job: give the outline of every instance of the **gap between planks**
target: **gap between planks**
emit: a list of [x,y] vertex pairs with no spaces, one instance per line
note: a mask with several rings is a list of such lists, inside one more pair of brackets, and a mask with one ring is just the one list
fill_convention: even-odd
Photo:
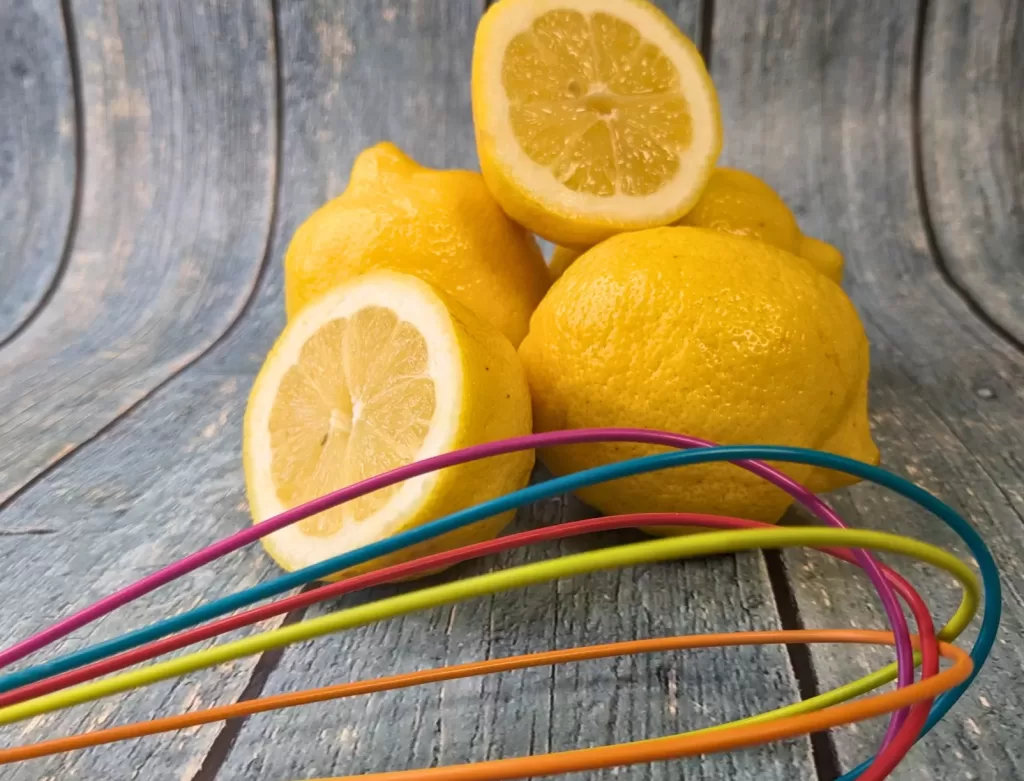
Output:
[[[248,717],[246,716],[225,721],[221,730],[215,737],[198,770],[190,781],[215,781],[222,767],[230,755],[236,741]],[[287,646],[262,653],[252,669],[248,682],[235,702],[242,702],[260,698],[272,674],[278,666],[287,647]],[[287,613],[279,628],[283,628],[301,621],[305,616],[308,609],[304,607]],[[301,588],[300,593],[305,593],[316,588],[318,584],[311,583]]]
[[[78,454],[92,443],[101,439],[137,409],[227,340],[245,318],[261,288],[269,267],[273,238],[273,228],[278,214],[281,183],[282,142],[281,137],[283,129],[282,79],[276,6],[278,0],[270,0],[274,41],[275,77],[275,118],[276,130],[273,174],[266,240],[257,273],[247,297],[234,318],[214,340],[132,403],[96,431],[56,458],[0,502],[0,514],[11,506],[32,488],[46,479],[70,458]],[[64,12],[67,43],[74,90],[76,131],[76,193],[61,268],[55,277],[55,281],[41,301],[48,302],[56,291],[74,244],[74,237],[78,224],[78,210],[81,192],[80,181],[85,152],[83,108],[80,89],[80,63],[71,0],[61,0]],[[44,310],[42,303],[11,336],[16,336]]]
[[[275,121],[276,126],[275,147],[274,183],[266,245],[258,274],[249,297],[239,314],[217,341],[210,345],[203,355],[212,350],[231,333],[243,319],[262,287],[273,248],[283,177],[281,173],[285,119],[284,81],[278,0],[270,0],[274,71]],[[213,741],[192,781],[215,781],[228,757],[248,717],[225,721]],[[280,648],[261,654],[254,664],[248,680],[236,702],[260,698],[268,681],[282,659],[285,648]],[[286,613],[281,628],[299,622],[305,617],[307,607]],[[315,582],[301,588],[300,594],[316,588]],[[178,374],[188,369],[186,365]],[[202,354],[194,360],[201,360]]]
[[1017,351],[1024,355],[1024,343],[989,314],[985,307],[974,296],[970,289],[958,281],[951,271],[940,245],[931,212],[924,174],[922,120],[924,51],[930,5],[930,0],[919,0],[912,59],[911,104],[912,168],[914,189],[916,193],[928,250],[941,277],[950,288],[964,303],[970,312],[991,331]]
[[[787,630],[804,629],[804,622],[789,580],[789,574],[779,551],[762,551],[762,557],[771,589],[776,612],[782,629]],[[807,646],[788,644],[784,648],[802,700],[822,694],[809,650]],[[812,758],[819,781],[830,781],[841,775],[836,748],[830,731],[813,733],[809,736]],[[702,6],[699,47],[709,72],[714,80],[712,70],[715,14],[716,8],[715,0],[703,0]]]
[[60,7],[68,56],[68,67],[72,94],[74,130],[73,152],[75,156],[73,190],[65,237],[57,267],[47,287],[32,309],[12,331],[0,340],[0,348],[10,344],[28,328],[48,305],[62,282],[69,264],[77,228],[82,199],[85,145],[84,140],[84,113],[77,42],[70,0],[61,0]]

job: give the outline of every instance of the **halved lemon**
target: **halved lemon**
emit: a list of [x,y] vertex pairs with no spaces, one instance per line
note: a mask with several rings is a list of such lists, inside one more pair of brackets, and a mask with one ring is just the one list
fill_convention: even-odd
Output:
[[[424,282],[404,274],[383,271],[367,274],[322,296],[289,323],[268,356],[251,392],[244,425],[243,453],[249,503],[255,523],[328,492],[419,459],[491,440],[530,433],[532,422],[528,388],[514,348],[503,335]],[[301,521],[263,539],[268,553],[287,570],[301,568],[526,485],[534,460],[532,451],[497,457],[414,478]],[[359,572],[495,536],[512,518],[510,512],[376,561]]]
[[534,232],[555,243],[570,246],[588,246],[619,232],[669,224],[682,216],[697,202],[721,149],[721,122],[716,92],[698,49],[668,18],[646,0],[502,0],[490,7],[478,26],[473,53],[472,104],[481,170],[491,191],[508,214]]

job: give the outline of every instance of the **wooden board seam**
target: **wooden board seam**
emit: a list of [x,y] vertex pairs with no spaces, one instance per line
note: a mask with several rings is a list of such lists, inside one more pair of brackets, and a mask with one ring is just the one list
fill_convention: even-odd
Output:
[[991,331],[1021,354],[1024,354],[1024,342],[995,319],[973,294],[953,273],[941,247],[931,212],[924,175],[922,122],[923,66],[925,41],[928,24],[929,0],[919,0],[912,60],[911,104],[911,138],[913,179],[924,233],[928,250],[942,279],[964,303],[971,313]]
[[[275,102],[274,114],[275,132],[273,177],[267,226],[267,232],[262,255],[256,276],[245,300],[234,317],[217,337],[139,398],[98,429],[44,467],[0,502],[0,514],[33,487],[45,479],[66,461],[91,443],[100,439],[176,378],[180,376],[227,340],[242,321],[254,302],[265,278],[273,249],[274,225],[277,217],[281,185],[282,136],[283,120],[282,80],[276,12],[276,0],[270,0],[274,11],[272,19],[275,68],[274,98]],[[77,46],[74,36],[75,31],[68,0],[62,0],[62,8],[66,13],[65,21],[75,89],[76,145],[83,147],[84,123],[81,118],[82,106],[79,94]],[[77,228],[77,207],[80,199],[79,168],[76,172],[76,192],[74,221]],[[70,232],[61,263],[65,265],[70,256],[73,243]],[[41,306],[14,334],[21,333],[26,325],[42,311]],[[57,288],[56,283],[44,298],[48,301]],[[79,152],[76,165],[80,166],[84,156]]]
[[46,289],[23,319],[7,335],[0,337],[0,349],[11,343],[33,323],[50,302],[63,279],[69,263],[77,229],[82,198],[84,161],[84,114],[81,83],[80,66],[75,28],[69,0],[60,0],[60,12],[63,23],[68,60],[68,70],[71,86],[72,108],[74,127],[73,145],[74,155],[74,182],[69,214],[59,261]]

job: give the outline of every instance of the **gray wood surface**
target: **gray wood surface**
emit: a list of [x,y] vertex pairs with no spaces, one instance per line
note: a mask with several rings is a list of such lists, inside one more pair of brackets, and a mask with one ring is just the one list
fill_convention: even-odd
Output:
[[34,479],[192,361],[228,328],[249,298],[260,269],[269,227],[274,161],[273,69],[269,56],[270,12],[266,4],[176,3],[120,4],[95,1],[75,3],[74,12],[84,108],[84,167],[78,228],[61,286],[33,323],[0,353],[0,433],[6,445],[0,453],[0,503]]
[[[294,229],[315,207],[344,189],[353,157],[373,141],[391,139],[427,165],[475,167],[468,75],[473,32],[484,0],[202,4],[73,3],[72,56],[60,50],[61,20],[57,7],[15,0],[9,7],[29,32],[27,51],[53,50],[53,58],[34,61],[50,81],[36,99],[13,76],[22,49],[0,48],[0,96],[16,95],[40,129],[30,136],[0,111],[0,174],[7,147],[19,150],[13,179],[0,178],[0,282],[0,335],[34,317],[0,352],[0,624],[15,638],[249,522],[239,460],[241,420],[249,387],[283,321],[282,256]],[[993,663],[971,695],[892,777],[901,779],[1024,778],[1019,751],[1024,705],[1021,584],[1024,356],[1004,334],[1020,338],[1020,80],[1020,4],[1006,0],[906,4],[764,0],[740,3],[657,0],[707,50],[726,119],[726,162],[760,173],[781,191],[808,231],[839,244],[848,256],[847,286],[860,308],[873,341],[872,422],[886,461],[966,511],[992,543],[1006,575],[1008,617]],[[885,655],[820,647],[805,657],[767,648],[647,657],[517,673],[299,709],[3,768],[3,780],[140,778],[224,781],[258,778],[278,781],[523,754],[667,734],[796,700],[797,674],[804,689],[846,682],[885,660]],[[275,692],[493,656],[650,635],[780,626],[883,625],[864,582],[820,555],[748,555],[598,575],[425,613],[271,654],[0,731],[1,746]],[[576,777],[642,779],[829,779],[875,750],[880,724],[752,751]],[[76,648],[275,575],[276,570],[255,546],[66,640],[56,650]],[[852,522],[945,541],[935,523],[874,489],[858,487],[835,498]],[[80,213],[66,272],[49,298],[74,200],[73,72],[82,84],[84,126]],[[9,195],[57,189],[57,200],[33,200],[28,217],[64,221],[28,256]],[[466,565],[438,580],[634,538],[626,533],[550,546]],[[583,516],[587,508],[566,499],[538,504],[519,516],[519,529]],[[956,603],[947,578],[918,567],[911,574],[944,618]],[[31,178],[20,167],[26,148],[42,162]],[[381,589],[308,614],[394,592]],[[58,116],[73,121],[66,139]]]
[[[266,259],[277,175],[277,92],[273,10],[269,3],[183,4],[79,3],[74,8],[87,110],[85,196],[75,250],[63,283],[45,311],[1,356],[0,496],[35,478],[0,509],[0,624],[5,638],[22,636],[249,522],[238,461],[240,424],[249,385],[207,361],[203,370],[179,374],[243,312]],[[107,749],[29,762],[0,770],[3,781],[51,779],[193,779],[219,731],[215,726]],[[251,680],[255,659],[125,698],[40,718],[1,732],[4,746],[239,698]],[[199,572],[55,646],[57,652],[81,647],[271,577],[275,569],[256,548],[233,555],[222,569]],[[230,359],[251,360],[243,342],[233,342]],[[281,317],[252,352],[263,354]]]
[[[1024,548],[1021,422],[1024,418],[1024,357],[982,323],[943,278],[929,249],[913,171],[914,145],[912,103],[917,16],[911,6],[881,2],[833,3],[825,16],[814,0],[764,1],[751,8],[722,4],[716,17],[714,74],[723,102],[726,128],[744,128],[727,136],[726,161],[750,168],[777,186],[812,232],[838,244],[847,254],[846,286],[858,304],[872,341],[872,425],[886,465],[916,480],[968,514],[992,546],[1004,574],[1006,597],[1004,628],[992,662],[964,702],[914,751],[892,778],[907,779],[1020,778],[1024,775],[1022,715],[1024,686],[1016,672],[1024,662],[1021,552]],[[796,553],[785,557],[802,619],[809,626],[884,625],[862,579],[843,583],[849,568],[818,557]],[[837,506],[857,525],[893,530],[933,541],[949,542],[939,523],[877,489],[861,486],[836,498]],[[814,649],[816,675],[824,688],[855,679],[888,656]],[[877,747],[881,724],[835,732],[836,752],[845,770]],[[938,618],[949,617],[959,597],[947,578],[921,566],[911,570]]]
[[941,0],[930,3],[923,41],[920,111],[920,142],[925,194],[939,255],[954,282],[971,301],[1019,344],[1024,346],[1024,4],[1016,0]]
[[67,43],[59,4],[48,0],[6,0],[0,8],[0,227],[0,346],[10,340],[41,306],[61,267],[76,192],[75,103]]

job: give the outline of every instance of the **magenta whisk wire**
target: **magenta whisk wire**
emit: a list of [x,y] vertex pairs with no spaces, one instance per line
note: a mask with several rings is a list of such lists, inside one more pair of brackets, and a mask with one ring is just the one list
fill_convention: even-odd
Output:
[[[429,472],[470,461],[527,449],[598,442],[630,442],[684,449],[715,446],[709,441],[674,433],[629,428],[602,428],[552,432],[529,435],[471,447],[422,460],[343,488],[242,530],[154,572],[0,652],[0,670],[16,662],[121,607],[194,570],[288,525],[374,491]],[[914,681],[914,659],[906,620],[893,591],[874,559],[863,550],[853,552],[878,591],[894,633],[899,670],[898,686],[906,686]],[[736,465],[761,477],[785,491],[826,524],[843,529],[847,526],[826,503],[783,473],[761,461],[736,461]],[[886,743],[904,721],[906,711],[900,711],[892,721],[886,734]]]

